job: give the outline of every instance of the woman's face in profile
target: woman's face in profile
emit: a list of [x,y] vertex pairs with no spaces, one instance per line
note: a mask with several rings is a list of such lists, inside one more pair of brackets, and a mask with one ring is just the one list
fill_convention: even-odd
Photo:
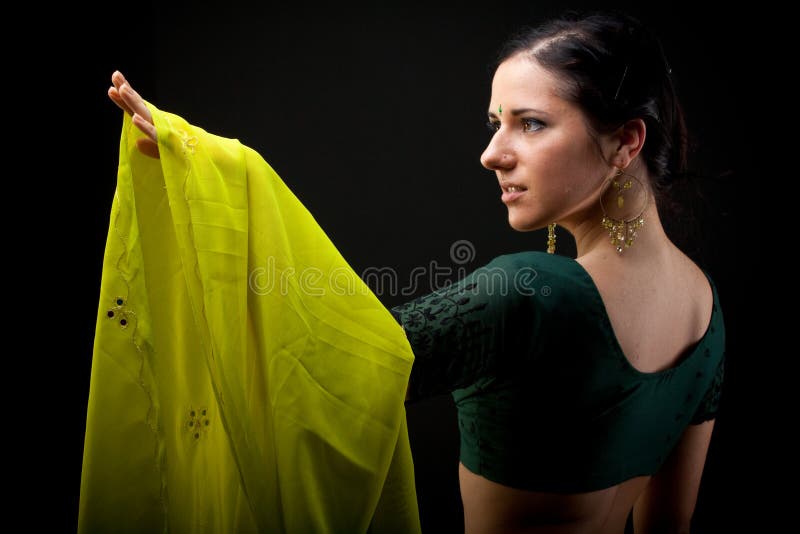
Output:
[[541,228],[552,222],[561,221],[586,209],[595,207],[597,196],[610,167],[603,162],[596,143],[590,136],[581,110],[574,104],[556,95],[557,78],[523,55],[516,55],[501,63],[494,75],[489,112],[489,122],[494,133],[481,158],[481,163],[487,168],[495,171],[500,184],[515,184],[524,191],[513,193],[504,188],[502,201],[507,205],[510,225],[518,231],[529,231]]

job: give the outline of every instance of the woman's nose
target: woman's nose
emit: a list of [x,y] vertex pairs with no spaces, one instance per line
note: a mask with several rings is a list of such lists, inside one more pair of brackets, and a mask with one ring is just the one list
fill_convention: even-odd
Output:
[[480,160],[483,166],[490,170],[506,170],[512,168],[515,163],[515,158],[512,152],[497,142],[495,136],[489,144],[481,156]]

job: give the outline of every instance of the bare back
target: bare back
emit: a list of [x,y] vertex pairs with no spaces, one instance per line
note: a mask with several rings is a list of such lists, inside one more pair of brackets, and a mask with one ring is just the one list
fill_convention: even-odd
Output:
[[709,325],[713,304],[713,294],[708,281],[702,271],[682,253],[676,253],[673,269],[638,269],[622,276],[612,272],[606,272],[590,263],[582,264],[594,281],[601,295],[616,338],[626,358],[634,368],[644,373],[652,373],[673,367],[690,348],[702,337]]

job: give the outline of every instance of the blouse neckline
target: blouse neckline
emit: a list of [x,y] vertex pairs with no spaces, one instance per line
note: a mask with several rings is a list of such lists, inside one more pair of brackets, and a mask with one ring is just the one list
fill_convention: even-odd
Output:
[[598,287],[585,267],[573,258],[565,257],[573,263],[592,289],[599,314],[602,319],[604,328],[612,345],[614,351],[631,373],[643,378],[657,378],[672,374],[684,367],[699,353],[709,337],[718,310],[718,297],[715,285],[707,272],[701,267],[702,271],[709,283],[712,293],[712,312],[708,323],[702,336],[692,347],[688,349],[675,365],[658,371],[648,372],[641,371],[634,366],[625,354],[613,328],[606,306]]

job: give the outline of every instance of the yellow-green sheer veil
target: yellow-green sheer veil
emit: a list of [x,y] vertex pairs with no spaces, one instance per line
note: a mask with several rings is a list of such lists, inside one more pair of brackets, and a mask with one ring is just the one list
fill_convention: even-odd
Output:
[[79,532],[419,532],[420,527],[403,399],[414,356],[400,325],[350,267],[308,211],[259,154],[235,140],[215,136],[149,104],[158,133],[161,160],[141,156],[134,141],[142,135],[126,114],[121,135],[119,168],[104,258],[91,375],[79,510]]

